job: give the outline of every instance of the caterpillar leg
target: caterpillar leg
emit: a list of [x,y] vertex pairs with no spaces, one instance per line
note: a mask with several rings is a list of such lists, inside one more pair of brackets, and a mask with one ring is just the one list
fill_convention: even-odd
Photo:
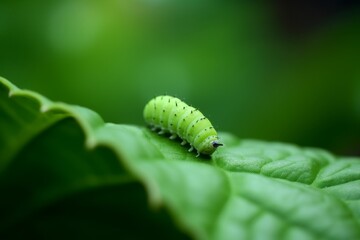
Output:
[[200,156],[200,152],[197,152],[196,158],[197,157],[199,157]]
[[183,140],[181,143],[182,146],[187,144],[186,140]]
[[172,140],[177,138],[177,134],[174,134],[174,133],[168,138]]
[[194,147],[192,145],[191,147],[188,151],[190,152],[194,150]]
[[157,133],[160,135],[162,135],[166,133],[167,132],[163,129],[162,129]]
[[154,132],[157,130],[157,127],[153,126],[152,128],[151,126],[151,131],[155,131]]

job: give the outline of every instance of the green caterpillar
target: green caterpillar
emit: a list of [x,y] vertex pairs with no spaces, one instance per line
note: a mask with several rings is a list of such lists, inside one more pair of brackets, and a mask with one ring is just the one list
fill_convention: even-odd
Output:
[[174,139],[178,136],[183,140],[181,144],[182,145],[189,143],[191,147],[188,152],[192,152],[194,148],[197,150],[197,157],[201,154],[210,155],[220,146],[224,146],[219,141],[216,131],[209,120],[198,110],[188,105],[179,99],[171,96],[159,96],[150,100],[145,106],[143,114],[146,122],[152,129],[154,131],[160,130],[158,134],[171,133],[170,139]]

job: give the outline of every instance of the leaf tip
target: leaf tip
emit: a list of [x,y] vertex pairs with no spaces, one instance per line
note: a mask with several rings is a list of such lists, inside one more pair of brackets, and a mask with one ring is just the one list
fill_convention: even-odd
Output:
[[91,150],[95,148],[97,146],[97,142],[95,138],[91,137],[87,139],[85,144],[87,149]]
[[8,94],[9,99],[10,98],[14,95],[14,91],[12,91],[10,90]]
[[152,208],[156,209],[160,208],[163,204],[162,198],[161,196],[161,192],[159,188],[156,184],[156,183],[148,179],[149,180],[145,181],[145,187],[149,189],[148,190],[147,192],[149,193],[148,198],[149,203]]
[[41,106],[40,111],[43,113],[47,113],[45,112],[49,111],[50,107],[49,105],[45,105],[45,104]]

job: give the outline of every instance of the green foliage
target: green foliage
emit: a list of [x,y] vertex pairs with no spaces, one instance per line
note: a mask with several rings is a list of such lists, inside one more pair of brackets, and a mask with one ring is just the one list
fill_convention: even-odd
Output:
[[[99,1],[77,0],[49,1],[45,0],[25,1],[1,0],[0,5],[0,75],[12,80],[16,84],[42,93],[50,98],[89,107],[99,113],[107,121],[141,125],[143,121],[139,115],[144,103],[154,96],[166,93],[183,98],[197,107],[212,120],[215,128],[248,138],[263,139],[272,141],[295,142],[299,144],[324,148],[338,154],[351,155],[360,155],[358,148],[360,137],[353,129],[358,128],[360,120],[360,72],[359,63],[360,47],[360,5],[351,0],[346,4],[341,1],[298,1],[294,2],[273,0],[269,1],[179,0],[135,0]],[[119,109],[133,109],[125,113]]]
[[144,127],[106,123],[93,111],[77,106],[53,102],[34,92],[19,89],[5,79],[0,80],[0,239],[44,238],[51,239],[80,238],[149,238],[153,237],[171,239],[183,238],[204,239],[360,239],[360,158],[340,158],[320,149],[302,148],[288,144],[239,139],[231,134],[220,133],[225,146],[214,153],[210,159],[196,158],[194,153],[189,153],[177,142],[155,134]]

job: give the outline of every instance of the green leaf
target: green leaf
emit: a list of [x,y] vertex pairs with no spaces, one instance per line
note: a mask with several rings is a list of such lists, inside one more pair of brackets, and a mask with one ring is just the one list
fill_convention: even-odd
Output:
[[321,149],[303,148],[288,144],[239,139],[231,134],[223,133],[219,134],[226,145],[213,154],[211,158],[197,158],[178,142],[156,134],[143,127],[106,123],[95,113],[88,109],[63,103],[55,103],[31,91],[21,90],[4,79],[0,79],[0,239],[47,238],[55,239],[74,238],[149,238],[153,237],[171,239],[191,238],[196,239],[360,239],[360,158],[339,158]]

